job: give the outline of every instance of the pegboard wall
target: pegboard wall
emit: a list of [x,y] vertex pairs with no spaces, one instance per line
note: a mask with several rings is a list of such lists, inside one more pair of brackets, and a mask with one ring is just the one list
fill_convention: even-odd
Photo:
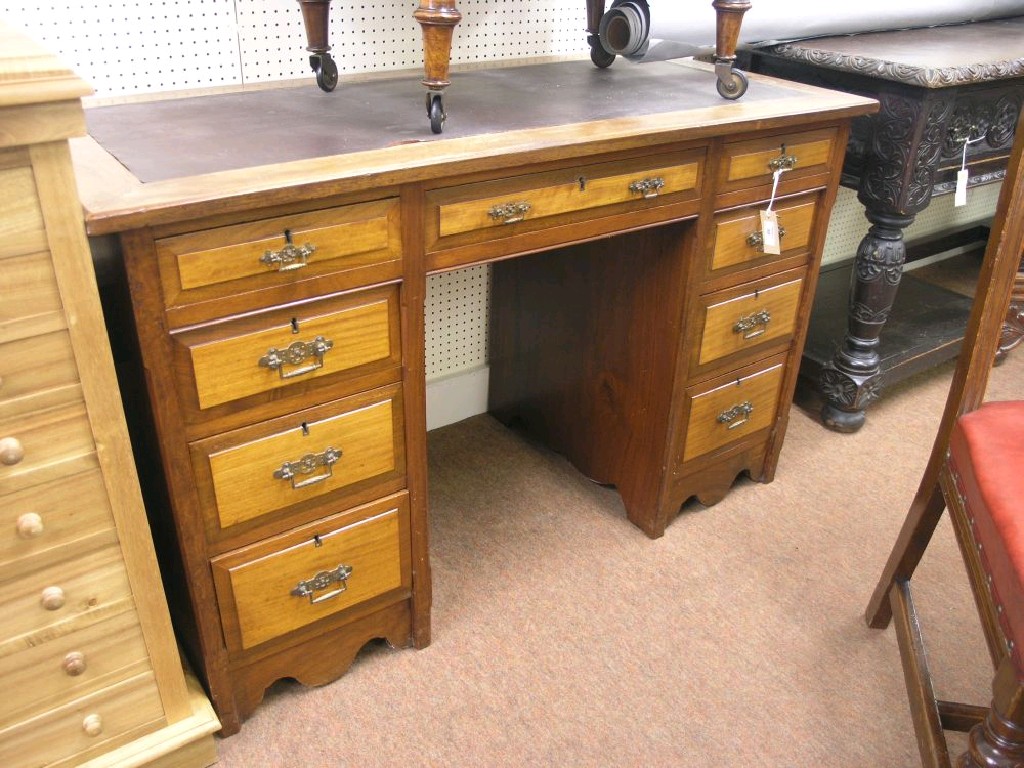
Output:
[[[301,78],[312,79],[300,6],[295,0],[99,0],[81,3],[51,1],[37,4],[19,0],[0,0],[0,15],[9,23],[20,27],[59,56],[94,88],[98,97],[232,86]],[[452,50],[452,66],[517,59],[578,56],[587,54],[585,0],[460,0],[458,6],[463,18],[455,32]],[[423,64],[421,31],[412,14],[418,6],[417,0],[370,1],[332,0],[329,39],[341,77],[379,71],[419,69]]]

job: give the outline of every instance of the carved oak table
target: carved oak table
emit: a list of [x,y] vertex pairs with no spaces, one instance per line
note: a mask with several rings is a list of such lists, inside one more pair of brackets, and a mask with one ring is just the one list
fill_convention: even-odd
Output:
[[[753,52],[753,70],[875,97],[882,103],[879,114],[855,122],[844,162],[842,185],[857,189],[871,226],[859,246],[850,276],[845,338],[835,339],[837,296],[821,285],[802,364],[802,377],[813,382],[823,401],[822,421],[835,431],[854,432],[863,425],[867,406],[879,396],[882,387],[956,354],[964,329],[954,305],[965,300],[916,280],[906,286],[908,296],[896,298],[906,256],[903,232],[930,203],[932,196],[953,193],[966,153],[969,187],[1001,180],[1024,96],[1024,16],[970,24],[816,39],[772,46]],[[1024,333],[1024,281],[1020,277],[1004,333],[1002,350],[1016,345]],[[880,338],[892,311],[893,345]],[[958,309],[965,323],[966,308]]]

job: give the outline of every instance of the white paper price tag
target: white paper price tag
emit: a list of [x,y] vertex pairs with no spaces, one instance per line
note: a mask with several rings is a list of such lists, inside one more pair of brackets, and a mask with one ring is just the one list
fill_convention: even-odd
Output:
[[957,176],[954,199],[954,207],[960,207],[967,204],[967,189],[969,173],[965,167],[958,171]]
[[779,229],[777,216],[775,211],[769,210],[760,210],[762,244],[764,254],[781,255],[781,249]]

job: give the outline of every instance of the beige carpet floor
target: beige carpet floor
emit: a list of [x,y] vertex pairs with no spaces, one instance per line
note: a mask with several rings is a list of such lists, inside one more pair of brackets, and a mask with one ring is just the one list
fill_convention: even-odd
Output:
[[[342,680],[314,690],[285,680],[275,685],[239,734],[218,743],[223,768],[262,766],[767,766],[903,768],[919,765],[893,630],[866,629],[862,614],[922,474],[953,368],[947,365],[887,392],[859,433],[844,436],[823,430],[811,415],[794,408],[776,479],[766,486],[741,479],[723,502],[708,509],[692,502],[659,541],[649,540],[627,522],[616,491],[589,483],[561,458],[482,415],[429,434],[432,559],[434,583],[433,645],[418,651],[369,645]],[[963,569],[945,519],[914,581],[940,696],[988,704],[988,663]],[[1024,398],[1024,349],[994,371],[990,399]]]

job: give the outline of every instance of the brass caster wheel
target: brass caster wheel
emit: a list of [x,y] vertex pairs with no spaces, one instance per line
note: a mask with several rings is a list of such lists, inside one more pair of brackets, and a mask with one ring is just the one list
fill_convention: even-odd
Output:
[[739,99],[747,90],[749,84],[748,79],[742,71],[738,70],[731,70],[726,80],[719,79],[716,83],[717,90],[720,96],[726,99],[733,100]]
[[590,47],[590,56],[591,60],[596,67],[603,69],[612,65],[615,61],[616,55],[607,51],[601,44],[599,38],[595,35],[591,35],[588,40]]
[[310,56],[310,66],[315,72],[317,84],[322,91],[329,92],[334,90],[338,81],[338,71],[337,66],[330,54],[325,53],[323,54],[314,54]]
[[427,94],[427,111],[430,122],[432,133],[437,134],[442,133],[444,123],[446,119],[446,113],[443,106],[443,102],[441,94]]

